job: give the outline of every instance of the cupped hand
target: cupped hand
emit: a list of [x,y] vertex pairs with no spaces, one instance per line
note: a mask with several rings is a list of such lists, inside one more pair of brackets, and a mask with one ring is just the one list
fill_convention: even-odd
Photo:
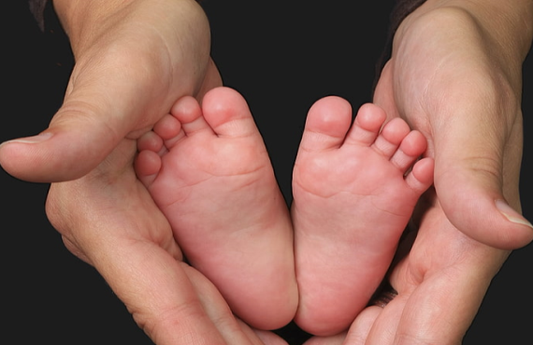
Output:
[[459,345],[476,314],[491,280],[507,257],[508,251],[492,248],[471,239],[455,228],[446,218],[434,196],[427,195],[429,201],[419,220],[419,229],[408,233],[400,247],[398,259],[391,270],[389,280],[392,286],[399,294],[383,307],[372,305],[366,308],[355,320],[348,332],[335,337],[310,339],[306,345],[335,345],[442,344]]
[[429,0],[402,22],[395,36],[392,57],[384,68],[375,91],[374,101],[384,108],[391,117],[400,116],[406,119],[412,127],[424,133],[430,143],[427,155],[435,158],[435,192],[425,194],[416,222],[417,230],[410,233],[402,244],[399,253],[401,259],[393,265],[388,280],[398,294],[386,307],[370,306],[359,315],[348,332],[327,338],[312,338],[305,345],[414,344],[460,344],[477,311],[491,281],[512,250],[528,244],[533,237],[531,225],[520,214],[521,209],[518,185],[522,153],[521,64],[531,45],[533,3],[519,0],[511,6],[498,7],[503,3],[495,1],[466,2]]
[[[428,155],[435,159],[435,188],[443,211],[454,226],[472,238],[488,245],[504,249],[516,249],[529,243],[533,238],[533,229],[530,223],[521,216],[518,194],[518,175],[522,152],[522,124],[521,101],[522,62],[530,46],[532,23],[526,23],[518,30],[515,21],[525,18],[520,12],[533,14],[533,4],[522,2],[523,6],[507,6],[497,13],[499,2],[493,2],[475,6],[470,3],[466,9],[454,5],[454,1],[445,1],[449,6],[435,5],[436,1],[429,1],[404,20],[395,35],[392,57],[383,70],[375,92],[375,102],[385,108],[390,115],[404,117],[412,127],[424,133],[429,141]],[[511,40],[505,38],[505,33],[517,36]],[[501,11],[507,11],[506,16],[497,16]]]
[[209,56],[210,42],[209,24],[201,7],[194,0],[162,1],[131,0],[127,1],[78,1],[56,0],[54,6],[68,37],[74,54],[75,64],[67,88],[62,106],[54,116],[49,127],[38,136],[19,139],[2,144],[0,148],[0,164],[9,174],[24,180],[40,182],[64,181],[81,177],[93,169],[111,153],[120,142],[127,138],[134,139],[151,128],[155,122],[167,113],[174,102],[183,95],[193,95],[200,98],[206,90],[221,83],[219,74]]
[[[528,244],[533,238],[532,226],[519,214],[521,209],[518,185],[522,152],[521,65],[531,43],[531,24],[526,24],[514,41],[501,38],[517,27],[507,20],[525,18],[519,12],[532,14],[533,7],[525,2],[497,11],[498,2],[484,2],[482,7],[478,2],[428,1],[402,22],[395,35],[392,57],[383,70],[373,99],[391,115],[404,117],[413,128],[424,133],[430,143],[426,155],[435,158],[435,191],[422,198],[415,223],[417,229],[406,237],[412,241],[412,247],[403,242],[399,252],[402,259],[393,265],[388,281],[399,294],[385,307],[370,306],[359,315],[348,332],[333,339],[314,339],[307,345],[328,344],[460,344],[477,311],[491,281],[512,250]],[[499,22],[488,22],[489,14],[495,14]],[[508,9],[508,16],[498,16]]]
[[284,341],[270,332],[253,330],[235,317],[221,295],[211,282],[200,273],[182,261],[182,254],[166,219],[157,207],[146,189],[138,180],[132,168],[133,155],[136,150],[136,140],[124,140],[98,167],[85,176],[77,180],[52,184],[47,202],[47,213],[52,224],[61,234],[67,248],[80,258],[96,268],[116,294],[124,303],[136,322],[157,345],[186,344],[234,344],[251,345],[272,344],[287,345]]
[[254,331],[235,318],[218,292],[206,278],[182,262],[182,254],[168,223],[134,173],[133,162],[137,149],[135,140],[166,114],[177,99],[184,95],[193,95],[199,98],[209,89],[220,84],[220,76],[209,56],[209,30],[203,10],[192,0],[149,1],[67,1],[55,0],[54,4],[71,44],[76,59],[63,104],[46,130],[39,136],[4,143],[0,149],[0,163],[7,172],[23,180],[52,182],[47,200],[46,210],[51,223],[61,234],[68,249],[77,256],[95,267],[132,314],[138,325],[158,344],[206,343],[211,344],[261,344],[263,339],[275,344],[284,344],[282,340],[267,332]]

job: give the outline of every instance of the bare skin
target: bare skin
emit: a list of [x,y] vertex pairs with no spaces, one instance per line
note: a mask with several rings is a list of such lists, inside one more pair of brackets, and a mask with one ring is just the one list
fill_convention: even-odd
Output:
[[201,106],[193,97],[184,97],[174,105],[169,115],[156,124],[153,130],[138,141],[140,153],[136,161],[137,175],[150,192],[156,203],[171,224],[174,235],[191,264],[210,279],[219,289],[234,312],[246,322],[259,329],[274,329],[283,326],[293,318],[298,302],[297,288],[294,271],[292,227],[287,206],[277,184],[268,154],[245,101],[237,92],[229,88],[220,87],[207,93]]
[[[205,319],[197,318],[198,325],[191,321],[201,313],[190,306],[199,304],[179,305],[177,296],[186,296],[179,288],[188,286],[187,281],[168,279],[170,275],[146,264],[146,259],[158,259],[165,264],[168,256],[179,259],[180,254],[164,219],[133,175],[129,160],[135,152],[134,139],[165,113],[177,96],[196,93],[202,80],[202,73],[189,74],[204,64],[207,48],[201,54],[193,47],[205,41],[192,34],[189,28],[198,27],[172,8],[162,8],[146,1],[93,1],[55,0],[54,4],[75,51],[77,63],[64,105],[43,136],[10,142],[0,147],[0,162],[7,171],[20,178],[32,181],[68,181],[53,184],[47,202],[47,213],[73,253],[95,266],[132,313],[139,325],[160,345],[175,343],[175,334],[181,332],[192,335],[195,340],[215,344],[214,339],[192,329],[176,329],[176,325],[203,327]],[[392,62],[383,75],[375,101],[391,114],[395,111],[430,138],[430,153],[437,160],[439,185],[443,207],[430,214],[439,220],[438,228],[454,227],[481,242],[507,249],[520,247],[530,242],[533,234],[518,213],[506,211],[503,216],[493,206],[495,200],[506,199],[515,210],[520,211],[517,185],[521,151],[521,111],[513,106],[520,99],[521,61],[529,49],[533,31],[531,17],[533,7],[530,0],[517,0],[510,3],[496,0],[450,1],[428,0],[398,32]],[[432,330],[453,330],[444,333],[450,344],[451,336],[466,327],[450,321],[463,316],[467,306],[470,322],[477,309],[478,299],[442,300],[443,292],[472,293],[472,284],[461,284],[453,290],[427,278],[439,273],[451,282],[459,277],[434,267],[423,274],[429,304],[416,303],[414,298],[409,299],[404,311],[398,308],[396,329],[390,330],[392,316],[382,323],[388,334],[395,332],[414,341],[443,342],[443,337]],[[435,31],[417,24],[417,15],[432,5],[456,8],[467,7],[474,17],[473,27],[481,33],[465,37],[464,26],[447,22]],[[467,72],[455,77],[433,79],[437,88],[427,89],[424,79],[435,75],[431,69],[420,68],[426,63],[439,68],[443,75],[469,65],[455,59],[444,66],[436,56],[450,57],[450,52],[486,46],[471,57],[474,62],[485,61],[487,69],[460,69]],[[473,209],[468,219],[453,209],[467,209],[477,204],[463,198],[457,200],[453,195],[462,190],[474,200],[484,200],[482,207]],[[473,265],[463,265],[462,270],[472,272],[489,271],[484,278],[487,282],[493,275],[494,268],[487,268],[487,259]],[[119,15],[109,5],[121,6],[128,3],[147,4],[124,8],[147,17]],[[442,241],[421,241],[429,255],[437,256],[433,248],[442,246]],[[190,53],[192,58],[166,65],[154,57],[186,57]],[[79,3],[88,8],[79,15],[61,8]],[[496,98],[484,94],[472,95],[472,91],[495,87]],[[429,54],[424,48],[433,48],[436,41],[446,54]],[[132,62],[116,68],[116,60],[107,47],[115,52],[122,51],[118,61]],[[447,45],[439,38],[438,32],[446,33],[456,45]],[[154,42],[167,49],[169,54],[154,54]],[[447,309],[447,313],[434,315],[436,301]],[[145,81],[132,83],[129,76],[148,76]],[[173,14],[173,20],[161,21],[160,9],[166,15]],[[191,47],[179,40],[179,26]],[[501,92],[500,86],[512,85],[511,92]],[[468,128],[468,143],[459,134]],[[504,261],[503,255],[497,255],[496,268]],[[159,1],[176,7],[181,1]],[[125,65],[133,66],[132,73],[124,74]],[[487,157],[482,161],[470,160],[469,156]],[[127,22],[137,24],[139,30],[131,30]],[[410,108],[419,105],[428,111],[416,111]],[[408,84],[406,76],[421,78]],[[160,33],[161,41],[146,33]],[[454,244],[461,244],[464,238],[456,236]],[[433,101],[442,101],[450,107],[441,107]],[[457,182],[457,174],[470,177]],[[488,82],[483,76],[499,76]],[[457,35],[449,28],[457,28],[462,33]],[[459,84],[468,85],[466,94]],[[448,117],[457,119],[449,126]],[[442,267],[449,267],[450,263],[442,261]],[[445,81],[468,81],[455,84]],[[142,284],[157,280],[159,284]],[[504,100],[504,106],[493,100]],[[147,71],[146,66],[158,66]],[[369,341],[381,345],[389,343]]]
[[386,113],[374,104],[365,104],[360,109],[352,127],[351,124],[352,109],[348,102],[338,97],[327,97],[315,103],[309,112],[307,122],[294,169],[292,217],[295,229],[296,266],[300,295],[300,304],[295,320],[304,330],[317,335],[333,335],[347,328],[367,303],[383,278],[392,260],[400,237],[408,222],[419,197],[433,183],[433,159],[417,160],[426,150],[426,141],[420,132],[410,130],[407,124],[401,119],[396,119],[385,124]]
[[382,71],[376,88],[373,102],[384,108],[390,117],[403,117],[411,126],[424,134],[428,140],[428,156],[435,158],[435,186],[441,208],[452,225],[476,241],[498,249],[512,250],[529,244],[533,238],[533,225],[522,216],[516,191],[507,190],[506,181],[514,175],[522,156],[522,125],[521,100],[522,62],[531,46],[533,2],[525,0],[515,0],[512,6],[497,0],[480,1],[433,0],[427,1],[403,21],[396,33],[392,56]]
[[522,157],[522,63],[531,46],[533,34],[533,2],[526,0],[504,2],[493,0],[458,1],[454,0],[428,0],[402,22],[395,35],[392,56],[383,70],[372,101],[384,108],[389,116],[401,116],[414,128],[424,133],[428,141],[427,156],[435,158],[435,190],[425,194],[410,241],[390,273],[389,282],[400,294],[384,308],[370,306],[360,313],[346,337],[341,336],[314,338],[305,345],[323,345],[461,344],[464,336],[475,316],[491,281],[507,258],[511,250],[529,244],[533,236],[529,222],[522,217],[519,189],[520,166]]

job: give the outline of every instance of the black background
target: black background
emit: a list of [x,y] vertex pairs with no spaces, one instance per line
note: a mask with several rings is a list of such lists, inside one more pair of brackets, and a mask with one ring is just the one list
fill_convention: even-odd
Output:
[[[290,174],[307,110],[312,103],[323,96],[334,94],[348,99],[355,109],[370,100],[375,64],[384,45],[392,1],[367,1],[354,11],[351,2],[341,1],[315,2],[305,1],[226,1],[204,0],[203,5],[210,19],[213,35],[213,56],[219,67],[226,85],[236,88],[247,99],[270,152],[275,170],[284,194],[290,199]],[[13,344],[49,343],[56,344],[152,344],[137,327],[125,308],[94,269],[73,256],[64,248],[59,235],[49,224],[43,209],[48,186],[17,180],[0,169],[1,299],[3,321],[1,326],[2,338]],[[8,19],[2,30],[2,121],[0,127],[0,141],[38,133],[45,128],[60,104],[70,69],[69,63],[50,42],[44,41],[23,0],[4,5]],[[531,344],[533,298],[530,266],[533,261],[533,247],[530,245],[513,253],[493,281],[478,315],[464,340],[464,344]],[[530,133],[533,128],[533,57],[531,53],[524,66],[524,89],[523,106],[525,129],[525,148],[521,184],[523,211],[527,219],[533,219],[532,169],[533,147]]]

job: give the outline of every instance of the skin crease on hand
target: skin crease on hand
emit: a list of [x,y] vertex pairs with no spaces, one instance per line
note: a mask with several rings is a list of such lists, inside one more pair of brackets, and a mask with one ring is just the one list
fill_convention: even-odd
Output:
[[[486,13],[467,6],[465,10],[454,7],[455,2],[428,1],[402,23],[395,37],[393,58],[384,69],[376,94],[375,102],[384,106],[388,113],[404,116],[413,127],[422,131],[429,139],[429,154],[435,157],[435,185],[443,210],[454,225],[469,236],[488,245],[508,250],[519,248],[531,242],[533,235],[532,226],[521,217],[517,187],[522,149],[521,76],[521,63],[529,49],[533,29],[530,22],[524,27],[526,34],[515,35],[526,39],[508,40],[502,37],[484,35],[498,30],[483,30],[479,25],[495,25]],[[515,23],[526,16],[520,13],[509,13],[509,18],[503,17],[494,22],[516,31],[520,30]],[[533,13],[531,2],[521,7]],[[517,52],[500,55],[488,52]],[[498,47],[502,40],[510,47]],[[435,46],[419,42],[439,42]],[[442,2],[448,5],[435,10]],[[511,207],[504,205],[503,200],[507,200]],[[491,138],[490,146],[485,138]],[[412,56],[425,58],[415,60]],[[439,31],[439,26],[447,29]]]
[[[226,309],[224,314],[234,325],[227,331],[228,322],[214,323],[201,305],[206,296],[197,291],[180,263],[182,256],[168,224],[134,174],[132,163],[136,150],[135,138],[167,112],[173,101],[182,95],[202,92],[221,82],[218,73],[208,57],[208,35],[204,13],[194,2],[159,2],[176,8],[158,7],[152,2],[136,1],[116,12],[104,13],[110,26],[95,28],[90,15],[99,12],[86,7],[102,5],[95,2],[68,3],[57,1],[55,5],[71,41],[76,62],[62,108],[54,117],[48,132],[55,134],[37,146],[54,154],[46,156],[23,141],[3,145],[1,153],[4,168],[20,178],[36,181],[75,178],[98,165],[84,177],[68,182],[52,183],[46,205],[49,221],[61,234],[68,249],[77,256],[95,267],[126,306],[140,327],[158,344],[174,344],[199,338],[211,344],[248,343],[234,317]],[[179,14],[176,26],[160,22],[150,16],[167,12]],[[125,33],[129,34],[130,30],[138,30],[146,46],[120,37]],[[192,27],[196,29],[196,35],[178,35]],[[161,47],[174,52],[184,50],[187,54],[165,54]],[[157,295],[151,293],[154,285],[161,288]],[[85,157],[83,164],[71,157]],[[174,324],[174,320],[191,320],[185,323]],[[74,21],[79,31],[70,28]],[[160,39],[170,40],[161,45]],[[164,31],[173,28],[176,33]],[[64,144],[75,142],[80,146]],[[108,76],[114,71],[116,78]],[[150,6],[149,12],[142,6]],[[147,24],[152,30],[145,30]]]
[[[479,307],[489,284],[511,252],[488,247],[457,231],[456,227],[475,238],[506,248],[514,248],[530,243],[531,233],[528,227],[515,227],[522,222],[505,227],[504,218],[493,218],[495,204],[489,205],[489,216],[474,223],[466,217],[462,218],[455,215],[479,214],[484,207],[483,194],[490,190],[489,197],[500,198],[502,194],[516,210],[521,210],[518,186],[522,148],[522,116],[519,105],[521,93],[521,65],[507,63],[507,59],[521,63],[530,46],[531,30],[522,35],[527,41],[518,42],[518,48],[492,49],[497,52],[517,52],[518,56],[501,56],[486,53],[499,39],[484,37],[467,12],[452,7],[432,12],[426,9],[443,1],[429,3],[402,24],[396,37],[393,58],[385,68],[377,88],[375,100],[387,109],[389,114],[404,115],[411,124],[425,133],[430,141],[429,155],[434,155],[436,162],[435,186],[438,194],[427,194],[425,210],[416,224],[419,229],[410,250],[391,271],[390,282],[400,294],[384,308],[370,307],[357,318],[344,341],[335,344],[460,344]],[[476,199],[471,205],[481,207],[476,211],[464,210],[467,198]],[[478,229],[493,232],[480,233],[476,226],[486,219],[489,223]],[[460,162],[465,172],[448,163],[454,161]],[[456,155],[469,146],[469,156]],[[437,46],[418,44],[421,42],[438,42]],[[453,188],[452,179],[459,188],[471,187],[463,191]],[[433,32],[440,25],[448,29]],[[495,146],[489,146],[486,138],[490,138]],[[533,7],[529,4],[525,7],[531,13]],[[468,81],[463,86],[454,81]],[[456,54],[443,54],[438,51],[460,53]],[[461,49],[452,45],[462,42]],[[425,76],[432,76],[425,82],[421,82]],[[435,65],[439,68],[433,72],[430,68]],[[412,100],[418,94],[424,98]],[[455,37],[462,37],[472,45]],[[476,176],[479,180],[471,180],[471,176]],[[524,26],[531,29],[531,22]],[[423,57],[423,61],[414,57]]]
[[[412,254],[399,264],[393,275],[393,285],[401,290],[401,296],[384,311],[375,307],[367,309],[350,330],[349,339],[353,339],[353,344],[358,344],[364,335],[372,333],[371,337],[375,343],[383,344],[388,342],[379,343],[379,329],[387,329],[388,334],[392,325],[399,323],[405,330],[410,324],[414,324],[413,329],[426,330],[428,339],[432,330],[439,329],[443,333],[438,336],[444,336],[447,331],[453,331],[454,338],[459,338],[459,333],[464,330],[463,326],[454,329],[454,324],[429,324],[423,322],[430,319],[431,314],[422,315],[418,318],[414,317],[410,320],[399,320],[398,314],[402,311],[402,307],[406,306],[406,315],[416,316],[417,311],[423,310],[423,306],[433,307],[435,301],[429,299],[436,296],[444,299],[448,308],[442,312],[446,315],[456,315],[457,311],[464,317],[456,322],[463,322],[471,318],[479,303],[479,292],[484,292],[490,280],[507,256],[508,252],[490,249],[475,243],[460,233],[452,226],[441,218],[443,213],[439,213],[437,208],[420,221],[422,228],[417,239],[414,244]],[[111,219],[111,211],[123,207],[115,204],[111,201],[121,201],[128,198],[129,194],[119,188],[124,183],[131,180],[131,173],[126,169],[111,176],[104,182],[98,182],[96,178],[99,174],[104,174],[107,170],[117,166],[111,165],[117,156],[125,160],[120,164],[127,164],[133,150],[131,141],[126,139],[114,153],[95,171],[86,179],[78,181],[70,185],[56,184],[52,192],[58,198],[53,204],[58,210],[74,205],[83,211],[87,210],[88,219],[96,221],[91,229],[97,234],[104,235],[112,228],[119,229],[110,236],[104,237],[97,236],[88,240],[89,233],[80,233],[75,236],[65,237],[67,246],[85,260],[93,264],[99,264],[101,269],[110,280],[116,275],[122,276],[121,265],[133,270],[134,262],[140,261],[138,267],[146,267],[150,261],[143,262],[143,258],[155,261],[154,254],[159,253],[164,254],[158,258],[164,265],[180,258],[180,251],[166,234],[162,234],[157,231],[150,231],[140,234],[134,230],[141,226],[150,229],[165,228],[164,222],[159,215],[138,224],[131,219],[137,215],[131,212],[133,204],[133,200],[128,204],[123,206],[129,212],[121,219]],[[17,273],[12,275],[19,283],[14,291],[18,307],[9,309],[14,317],[10,319],[8,328],[19,329],[19,324],[26,323],[33,313],[41,315],[42,309],[63,310],[63,314],[69,317],[54,316],[53,320],[60,321],[50,323],[49,315],[43,316],[43,320],[36,320],[34,327],[38,330],[42,330],[43,338],[60,337],[65,341],[57,343],[70,343],[72,339],[83,333],[90,339],[96,339],[94,328],[103,329],[107,323],[101,321],[106,317],[93,317],[85,319],[87,313],[94,315],[109,316],[114,313],[109,311],[110,306],[101,301],[85,304],[85,295],[99,296],[107,302],[108,292],[104,287],[104,292],[98,295],[101,286],[94,284],[91,289],[82,285],[93,283],[78,277],[79,271],[83,271],[83,267],[74,266],[76,270],[69,267],[56,273],[58,283],[53,290],[64,290],[61,296],[55,295],[56,291],[50,291],[47,295],[48,284],[54,284],[48,277],[39,283],[39,290],[35,289],[35,280],[40,277],[35,267],[41,267],[38,261],[49,262],[53,248],[40,243],[36,245],[37,238],[43,234],[30,223],[26,224],[24,219],[17,218],[14,222],[23,228],[32,229],[28,231],[16,231],[18,234],[6,234],[8,239],[14,237],[18,240],[5,242],[24,243],[24,248],[30,253],[22,253],[31,257],[35,254],[39,259],[34,261],[24,274]],[[158,272],[159,280],[131,281],[125,274],[124,281],[113,282],[113,286],[126,292],[125,299],[132,297],[156,284],[164,284],[165,280],[175,278],[178,273],[173,272],[176,267],[173,263],[170,270]],[[512,309],[516,303],[504,302],[510,311],[501,315],[500,311],[491,313],[490,319],[496,318],[503,323],[496,334],[487,327],[479,334],[493,334],[495,339],[503,332],[509,335],[509,339],[521,333],[520,325],[529,318],[506,317],[515,314],[519,309]],[[518,166],[514,163],[507,165],[513,168],[506,172],[503,180],[506,200],[512,201],[513,208],[519,209],[518,194],[514,187],[517,177]],[[113,199],[100,203],[101,199],[97,198],[96,206],[100,209],[91,210],[92,206],[84,202],[83,193],[95,193],[97,189],[109,194],[119,189],[118,199]],[[124,238],[131,238],[132,233],[136,235],[122,251],[118,251],[116,261],[112,260],[106,261],[105,252],[112,253]],[[512,278],[500,284],[507,286],[515,285],[512,292],[513,296],[519,294],[527,284],[521,282],[520,278]],[[13,196],[13,200],[6,204],[5,216],[10,217],[12,205],[21,205],[17,209],[26,208],[33,202],[26,200],[22,203],[16,203],[17,196]],[[195,279],[196,273],[184,269],[185,273],[190,279],[192,285],[196,284],[204,286],[201,278]],[[442,260],[426,260],[436,247],[442,249]],[[316,338],[308,344],[340,344],[343,342]],[[84,241],[84,247],[96,250],[87,256],[77,247],[72,247]],[[73,223],[78,220],[79,213],[73,209],[65,214]],[[142,248],[142,252],[147,255],[140,258],[128,251],[132,248]],[[43,270],[52,276],[52,272],[66,263],[56,262],[54,267],[48,267]],[[108,323],[113,325],[110,329],[111,333],[120,332],[116,326],[121,320],[114,319]],[[136,187],[129,192],[140,195],[140,200],[146,201],[144,192]],[[439,247],[438,243],[453,243],[457,251],[453,251],[447,246]],[[29,240],[28,235],[29,231],[40,233]],[[208,305],[213,305],[212,299],[199,299]],[[433,278],[421,283],[417,289],[417,285],[424,276]],[[151,315],[138,315],[138,320],[149,319]],[[524,294],[524,300],[522,305],[528,306],[528,294]],[[434,293],[436,288],[442,288],[447,294]],[[113,336],[106,333],[103,337],[108,343]],[[520,152],[511,147],[507,146],[509,152],[518,154]],[[438,275],[438,270],[443,266],[447,268],[442,275]],[[510,163],[517,161],[516,157],[506,156]],[[146,213],[151,210],[152,205],[147,201]],[[404,338],[413,340],[414,336],[405,333]],[[25,333],[20,327],[19,337],[25,337]],[[109,220],[117,227],[110,227],[105,222]],[[124,334],[114,335],[123,342]],[[26,295],[18,295],[19,290],[27,291]],[[23,314],[29,310],[34,310],[23,317],[17,313]],[[443,278],[453,276],[457,277],[451,281]],[[244,78],[240,85],[245,85],[248,79]],[[78,311],[83,305],[87,309],[82,312]],[[42,204],[35,207],[42,212]],[[34,301],[34,304],[26,305],[26,301]],[[15,148],[11,146],[12,154],[16,154]],[[135,138],[137,133],[133,133],[128,137]],[[268,103],[270,96],[267,101],[258,103],[259,105]],[[130,290],[129,284],[135,287],[134,291]],[[523,341],[523,337],[517,337],[517,341]],[[64,304],[68,304],[73,310],[68,309]],[[135,341],[142,342],[136,333],[137,337]],[[65,340],[66,335],[70,335],[71,339]],[[482,270],[477,270],[478,266],[484,266]],[[14,257],[22,254],[16,251]],[[372,324],[376,325],[374,329],[370,331]],[[25,277],[30,273],[34,278]],[[64,222],[65,229],[70,225]],[[80,174],[82,168],[74,174]],[[19,182],[9,180],[11,184]],[[64,198],[62,193],[69,193]],[[430,311],[436,308],[425,308]],[[107,205],[113,207],[106,210]],[[213,295],[208,293],[202,297]],[[34,298],[37,294],[42,298]],[[57,327],[57,323],[61,323],[61,327]],[[434,221],[429,215],[434,215]],[[63,261],[69,261],[67,256]],[[80,329],[79,333],[72,331]],[[264,339],[265,344],[271,344]],[[440,231],[433,231],[437,227]],[[153,329],[154,334],[159,332]],[[77,278],[81,283],[76,283]],[[473,276],[470,272],[476,272]],[[8,289],[14,288],[9,285]],[[130,322],[126,315],[125,319]],[[13,155],[11,159],[16,159]],[[270,336],[270,332],[265,335]],[[54,236],[53,241],[57,240]]]
[[[83,175],[98,165],[124,137],[134,139],[149,129],[160,118],[166,114],[175,100],[184,94],[196,94],[212,87],[203,81],[220,85],[220,80],[209,57],[209,26],[204,13],[196,2],[191,0],[149,2],[143,1],[129,1],[126,6],[122,1],[61,1],[54,1],[55,8],[69,37],[76,63],[70,79],[63,105],[53,118],[49,128],[40,136],[3,144],[0,151],[0,163],[5,170],[14,176],[29,181],[57,181],[74,179]],[[166,13],[173,13],[174,21],[168,23],[162,20]],[[40,141],[39,145],[26,144],[29,142]],[[124,33],[135,39],[123,38]],[[84,156],[84,160],[80,161],[77,156]],[[175,54],[182,51],[188,54]]]
[[[455,2],[429,1],[402,24],[396,37],[393,57],[384,70],[376,90],[375,101],[383,106],[390,114],[403,115],[415,127],[424,132],[430,141],[429,156],[434,155],[436,162],[435,186],[438,192],[426,196],[426,203],[416,225],[420,230],[411,234],[412,246],[409,252],[401,256],[391,272],[390,281],[399,294],[385,308],[369,307],[356,319],[345,339],[333,338],[312,339],[307,345],[330,344],[460,344],[481,303],[491,281],[511,251],[492,248],[460,233],[456,227],[473,237],[504,248],[515,248],[530,243],[532,234],[529,227],[521,227],[522,223],[515,212],[518,222],[505,224],[495,207],[494,199],[505,197],[516,210],[521,210],[518,183],[522,150],[522,114],[520,110],[521,82],[521,65],[508,63],[507,59],[521,63],[530,46],[531,23],[525,23],[526,32],[524,41],[515,42],[518,48],[508,47],[490,51],[515,52],[519,55],[500,56],[486,52],[502,37],[484,37],[469,12],[450,7],[431,11],[433,5],[451,4]],[[488,216],[477,221],[456,215],[479,214],[488,205]],[[464,210],[468,197],[476,200],[469,205],[480,206],[477,211]],[[468,156],[460,156],[463,147],[469,147]],[[486,25],[483,11],[477,19]],[[460,162],[462,166],[450,165],[452,161]],[[437,42],[436,46],[419,42]],[[494,146],[489,146],[486,138],[490,138]],[[486,204],[486,190],[491,198]],[[522,7],[533,10],[530,3]],[[448,29],[431,31],[440,26]],[[453,180],[460,190],[453,188]],[[455,81],[468,81],[462,85]],[[489,224],[478,225],[487,220]],[[498,18],[505,22],[509,18]]]

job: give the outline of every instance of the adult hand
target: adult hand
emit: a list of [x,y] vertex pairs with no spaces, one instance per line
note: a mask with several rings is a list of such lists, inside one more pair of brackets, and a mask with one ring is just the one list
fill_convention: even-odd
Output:
[[5,143],[0,149],[0,162],[6,171],[19,178],[31,181],[68,181],[52,183],[47,201],[47,214],[52,224],[62,235],[68,250],[95,267],[126,306],[140,327],[158,344],[208,343],[213,344],[260,344],[257,335],[278,343],[284,343],[269,333],[255,332],[236,320],[222,298],[204,277],[182,262],[182,253],[174,239],[169,225],[135,175],[132,162],[136,152],[136,139],[167,113],[174,102],[183,95],[195,95],[200,99],[205,91],[220,84],[220,76],[209,58],[209,28],[202,10],[195,2],[187,0],[151,1],[77,1],[55,0],[54,5],[70,40],[76,62],[61,109],[55,115],[48,129],[40,136]]
[[391,116],[403,116],[413,128],[423,131],[429,142],[428,155],[435,159],[435,192],[429,193],[423,198],[416,223],[418,230],[409,234],[412,247],[403,242],[399,254],[403,258],[393,266],[388,280],[398,294],[386,307],[370,306],[359,315],[348,332],[331,338],[313,338],[305,345],[412,344],[460,344],[477,311],[491,281],[512,250],[528,244],[533,237],[533,232],[528,222],[522,218],[518,186],[522,149],[522,119],[521,106],[522,62],[531,46],[533,5],[530,1],[514,1],[505,5],[497,1],[427,1],[402,22],[395,36],[392,57],[383,70],[375,92],[375,102],[385,108]]
[[509,252],[489,247],[473,240],[456,229],[447,219],[433,195],[427,195],[428,204],[419,221],[419,230],[408,234],[400,249],[400,261],[394,265],[389,278],[390,283],[398,293],[385,307],[375,306],[367,307],[356,319],[348,332],[335,337],[323,338],[312,338],[305,345],[420,344],[460,344],[467,330],[476,314],[491,280]]
[[373,305],[359,315],[347,335],[344,344],[460,344],[475,315],[492,279],[513,249],[526,245],[533,239],[532,227],[520,214],[521,209],[518,186],[522,149],[522,120],[521,107],[522,63],[531,45],[533,6],[530,1],[516,1],[503,7],[499,1],[435,1],[429,0],[404,20],[395,35],[392,57],[383,70],[375,92],[375,102],[385,108],[390,115],[404,117],[412,127],[423,132],[429,140],[428,155],[435,159],[435,194],[427,194],[417,222],[418,231],[409,235],[415,240],[407,255],[392,269],[389,281],[398,294],[384,309]]
[[75,60],[75,65],[66,92],[63,105],[53,118],[48,129],[36,137],[24,138],[4,143],[0,149],[0,163],[7,172],[23,180],[42,182],[64,181],[81,177],[99,165],[123,139],[134,139],[151,128],[154,123],[169,111],[172,104],[182,95],[194,95],[200,98],[206,90],[221,83],[219,74],[209,57],[210,41],[209,25],[201,7],[194,0],[162,1],[131,0],[125,1],[78,1],[56,0],[53,4],[70,41]]
[[167,221],[133,171],[131,152],[136,149],[136,142],[125,140],[107,157],[106,162],[87,175],[77,180],[52,184],[47,203],[47,210],[53,225],[62,235],[68,249],[86,262],[96,267],[115,293],[125,304],[137,323],[156,344],[225,344],[262,345],[264,340],[267,344],[282,345],[286,343],[272,333],[253,330],[235,318],[230,309],[214,285],[198,271],[182,262],[182,255]]
[[435,188],[443,211],[454,226],[472,238],[488,245],[503,249],[516,249],[529,243],[533,238],[533,228],[520,214],[518,195],[518,175],[522,152],[522,116],[521,109],[522,63],[529,50],[533,33],[533,2],[525,0],[518,0],[504,4],[499,1],[435,1],[429,0],[404,20],[395,34],[392,57],[385,67],[376,89],[375,102],[385,108],[391,116],[402,116],[415,128],[424,133],[429,141],[428,155],[435,158]]

